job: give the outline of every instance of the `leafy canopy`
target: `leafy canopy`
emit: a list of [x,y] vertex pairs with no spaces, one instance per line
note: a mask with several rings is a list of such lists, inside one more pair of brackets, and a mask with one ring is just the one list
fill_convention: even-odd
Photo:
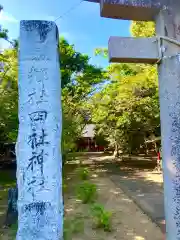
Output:
[[[89,107],[92,113],[92,121],[97,125],[97,133],[102,135],[109,141],[109,145],[114,147],[117,150],[121,149],[124,152],[129,152],[138,151],[140,147],[144,145],[145,139],[151,136],[160,136],[160,130],[159,104],[158,97],[158,84],[156,66],[152,66],[143,64],[115,64],[108,66],[107,71],[110,81],[105,85],[101,91],[93,95],[92,99],[89,102]],[[154,35],[155,33],[154,23],[150,22],[147,23],[143,22],[132,22],[131,28],[131,32],[134,37],[149,37]],[[107,57],[107,49],[103,48],[95,49],[95,54]]]

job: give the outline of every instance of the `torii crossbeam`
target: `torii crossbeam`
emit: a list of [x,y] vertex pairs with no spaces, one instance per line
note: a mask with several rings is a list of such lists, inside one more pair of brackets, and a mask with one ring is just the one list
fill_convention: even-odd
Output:
[[160,112],[161,118],[161,133],[162,141],[163,163],[164,185],[165,214],[166,220],[166,238],[169,240],[180,240],[180,41],[180,0],[94,0],[84,0],[100,4],[100,12],[102,17],[133,20],[144,21],[155,21],[157,37],[153,38],[131,38],[111,37],[109,41],[109,57],[111,62],[121,62],[158,63],[159,85]]
[[162,6],[161,2],[157,0],[84,0],[91,2],[98,3],[100,4],[101,14],[102,17],[115,18],[131,20],[140,20],[147,21],[154,20],[155,17]]

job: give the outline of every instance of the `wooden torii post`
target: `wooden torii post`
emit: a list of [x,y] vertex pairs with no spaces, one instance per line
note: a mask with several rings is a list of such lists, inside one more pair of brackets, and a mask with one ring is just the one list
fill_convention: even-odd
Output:
[[166,218],[166,236],[168,240],[176,240],[180,239],[180,1],[178,0],[85,0],[87,1],[101,4],[100,5],[101,17],[143,21],[155,21],[156,25],[156,30],[157,36],[153,38],[134,38],[110,37],[109,44],[109,58],[111,62],[125,62],[158,64],[159,84],[160,111],[161,119],[161,130],[162,142],[163,162],[164,184],[165,216]]

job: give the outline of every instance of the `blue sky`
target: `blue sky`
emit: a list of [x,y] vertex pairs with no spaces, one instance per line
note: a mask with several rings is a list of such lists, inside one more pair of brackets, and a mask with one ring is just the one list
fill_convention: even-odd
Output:
[[[128,21],[101,18],[99,4],[92,3],[86,2],[82,2],[79,6],[59,20],[57,22],[60,34],[64,36],[70,43],[74,44],[77,51],[88,54],[91,58],[91,63],[103,66],[107,65],[108,61],[100,57],[94,57],[94,49],[97,47],[107,47],[109,36],[129,36],[129,32],[130,22]],[[23,0],[1,0],[1,4],[3,5],[4,9],[0,16],[0,23],[3,27],[8,29],[10,38],[17,38],[19,34],[19,21],[32,19],[37,20],[41,19],[46,20],[54,20],[65,13],[72,7],[79,3],[80,0],[34,0],[27,1]],[[1,43],[1,47],[4,47],[5,43]]]

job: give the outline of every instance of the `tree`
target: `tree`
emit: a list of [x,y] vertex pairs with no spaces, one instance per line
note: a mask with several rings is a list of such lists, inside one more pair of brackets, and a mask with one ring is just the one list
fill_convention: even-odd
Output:
[[[76,145],[76,141],[81,134],[83,128],[86,123],[84,105],[89,97],[96,88],[97,84],[103,82],[105,74],[101,69],[89,64],[89,57],[80,53],[75,50],[74,46],[69,44],[65,39],[61,38],[60,41],[61,68],[62,82],[62,97],[63,119],[63,135],[62,148],[65,153],[70,149],[75,149]],[[18,72],[17,52],[18,48],[18,41],[16,47],[4,51],[1,55],[1,68],[0,77],[1,81],[0,90],[1,95],[0,100],[0,142],[9,141],[16,141],[18,125],[18,88],[17,84]]]
[[78,138],[81,137],[82,131],[86,123],[86,114],[85,105],[87,100],[92,93],[96,89],[96,85],[104,81],[105,72],[101,69],[89,64],[89,57],[78,52],[76,52],[74,46],[69,44],[65,39],[61,38],[60,41],[61,68],[62,82],[62,96],[63,118],[63,128],[62,147],[64,158],[68,151],[76,150],[76,143]]
[[[7,29],[3,29],[1,25],[0,26],[0,39],[8,39],[8,30]],[[1,4],[0,7],[0,14],[3,9],[3,7]]]
[[[120,148],[122,151],[131,153],[139,150],[140,146],[144,145],[145,139],[151,135],[160,135],[160,122],[159,111],[158,90],[158,86],[156,66],[152,66],[144,64],[126,64],[113,64],[108,66],[107,73],[108,71],[110,81],[106,84],[102,90],[94,95],[89,103],[89,107],[92,112],[92,121],[96,124],[99,133],[104,134],[105,137],[114,148],[116,156]],[[154,23],[133,22],[131,26],[131,31],[134,36],[149,36],[154,35],[155,32]],[[99,54],[107,58],[107,49],[96,49],[95,54]]]
[[96,67],[90,64],[89,63],[89,59],[88,55],[82,54],[78,52],[75,51],[74,46],[75,45],[70,45],[64,38],[60,38],[60,49],[61,63],[60,61],[61,66],[62,84],[62,88],[67,87],[69,87],[69,90],[74,90],[74,87],[79,87],[83,85],[83,86],[87,87],[93,85],[102,81],[103,73],[102,69]]
[[137,21],[133,21],[131,25],[130,31],[132,36],[137,37],[151,37],[156,35],[155,30],[155,23],[153,22],[149,22]]
[[92,120],[98,127],[100,132],[104,134],[111,144],[116,148],[116,153],[120,147],[124,152],[131,152],[137,150],[143,144],[146,137],[151,134],[156,134],[157,130],[159,127],[159,110],[157,86],[157,82],[151,80],[144,72],[135,76],[127,76],[121,79],[121,81],[115,81],[108,84],[104,88],[101,92],[97,93],[93,96],[92,100],[89,105],[92,112]]
[[2,65],[2,69],[0,72],[1,85],[0,86],[0,137],[0,141],[2,142],[7,141],[14,142],[16,141],[18,125],[18,95],[17,78],[18,74],[17,69],[18,65],[17,60],[17,53],[16,49],[10,49],[3,52]]

